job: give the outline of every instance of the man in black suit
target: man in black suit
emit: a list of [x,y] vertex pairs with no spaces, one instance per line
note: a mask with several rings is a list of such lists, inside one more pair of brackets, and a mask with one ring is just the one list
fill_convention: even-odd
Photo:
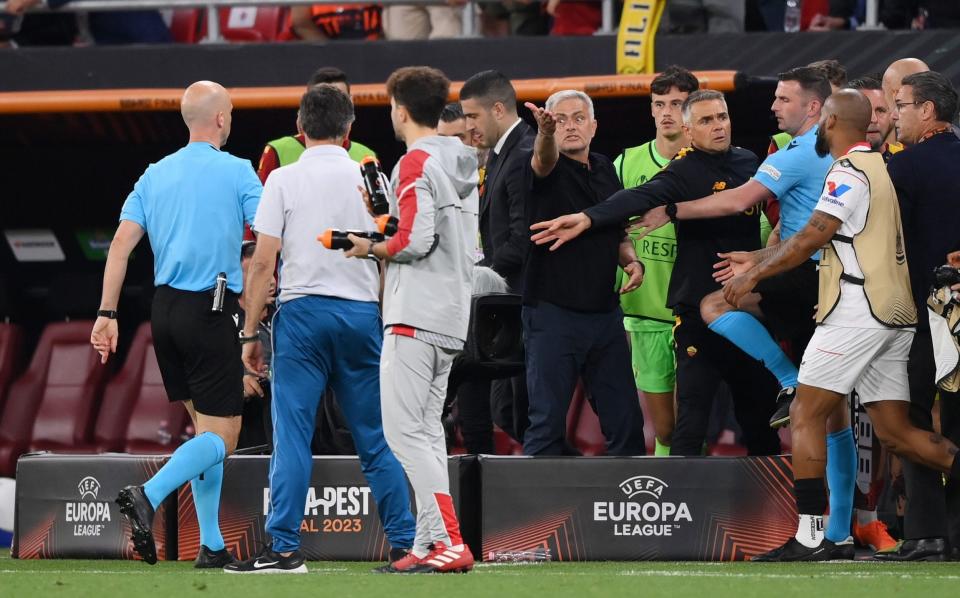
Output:
[[490,267],[506,279],[512,292],[519,293],[523,260],[528,250],[529,236],[524,210],[525,195],[521,176],[522,162],[519,157],[532,149],[536,132],[518,116],[515,90],[509,80],[500,72],[489,70],[478,73],[466,81],[460,93],[460,99],[468,130],[477,146],[490,150],[482,185],[480,203],[480,229],[484,258],[482,264]]
[[[536,132],[518,116],[515,91],[509,79],[498,71],[488,70],[476,74],[466,81],[460,92],[460,103],[466,119],[467,131],[476,147],[489,151],[481,187],[479,223],[483,255],[482,265],[488,266],[505,279],[512,293],[521,293],[523,263],[528,251],[529,235],[524,207],[526,194],[523,185],[523,155],[532,151]],[[513,378],[492,381],[492,399],[493,421],[518,442],[522,442],[523,434],[528,425],[525,374]],[[484,397],[479,385],[471,395],[478,401]],[[465,394],[459,394],[462,409]]]

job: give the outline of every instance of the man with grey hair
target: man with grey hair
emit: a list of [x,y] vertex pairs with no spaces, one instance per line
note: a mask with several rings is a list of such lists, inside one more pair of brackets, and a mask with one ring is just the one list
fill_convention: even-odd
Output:
[[[594,402],[609,455],[644,455],[643,419],[632,376],[630,354],[622,327],[623,317],[615,287],[618,258],[629,278],[620,293],[636,289],[642,281],[643,266],[622,226],[614,226],[585,237],[557,252],[531,245],[524,270],[522,323],[525,344],[530,425],[524,436],[525,455],[562,455],[565,449],[566,416],[578,378],[582,378]],[[537,122],[538,130],[533,149],[525,152],[522,174],[527,195],[527,215],[531,222],[564,216],[597,205],[622,187],[610,159],[589,150],[597,128],[591,98],[580,91],[566,90],[551,95],[543,109],[527,102]]]
[[[322,84],[309,88],[301,100],[298,123],[305,136],[306,150],[297,162],[275,169],[267,181],[253,226],[259,240],[249,268],[244,304],[249,313],[260,313],[269,295],[278,251],[281,255],[279,307],[273,321],[273,401],[274,447],[270,470],[270,510],[265,527],[273,542],[251,559],[225,567],[227,573],[306,573],[300,534],[312,465],[310,446],[318,406],[329,385],[335,394],[351,433],[390,546],[391,562],[403,558],[413,543],[416,525],[409,508],[409,493],[403,469],[385,441],[381,414],[379,368],[382,340],[378,295],[380,286],[377,265],[371,260],[345,260],[316,241],[316,234],[326,229],[374,230],[374,224],[359,190],[362,184],[360,171],[342,146],[355,116],[350,96],[332,85]],[[241,339],[245,369],[259,373],[260,339],[255,318],[247,319]]]
[[[769,393],[776,388],[776,381],[761,365],[726,339],[710,331],[700,316],[700,304],[703,298],[722,286],[712,276],[716,254],[737,247],[760,248],[759,209],[754,208],[730,216],[677,222],[677,256],[666,300],[677,319],[674,335],[676,345],[678,409],[676,428],[672,440],[671,455],[696,456],[701,454],[716,388],[723,379],[730,386],[734,398],[735,414],[744,432],[744,442],[750,455],[776,454],[780,448],[778,439],[767,423],[774,406],[769,400]],[[619,231],[628,218],[642,214],[654,207],[666,205],[669,212],[675,214],[677,205],[745,183],[755,171],[758,163],[756,156],[748,150],[731,146],[731,124],[723,93],[710,90],[700,90],[690,94],[683,104],[684,132],[692,141],[692,147],[685,148],[658,174],[641,186],[616,193],[607,200],[579,212],[536,223],[531,228],[539,232],[532,237],[540,252],[550,243],[550,252],[559,254],[605,231]]]

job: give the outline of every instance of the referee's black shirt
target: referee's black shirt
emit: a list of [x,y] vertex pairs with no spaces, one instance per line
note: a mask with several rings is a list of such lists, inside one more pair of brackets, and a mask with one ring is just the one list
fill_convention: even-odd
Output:
[[[745,184],[755,172],[759,164],[757,157],[749,150],[733,147],[723,154],[711,154],[687,147],[659,173],[641,186],[619,192],[604,202],[585,211],[593,223],[593,228],[619,228],[628,218],[641,215],[650,209],[662,205],[693,200]],[[759,204],[737,215],[718,218],[679,221],[676,225],[677,253],[668,293],[667,304],[678,316],[699,309],[701,298],[721,287],[712,277],[718,252],[757,250],[760,246]]]
[[956,172],[960,162],[960,139],[951,131],[945,131],[893,155],[888,164],[888,170],[899,200],[906,252],[913,293],[918,309],[920,327],[927,326],[926,300],[933,282],[933,269],[945,262],[947,253],[960,249],[960,175]]
[[[531,242],[525,263],[523,300],[525,305],[535,306],[540,300],[575,311],[595,313],[606,312],[617,307],[619,299],[615,289],[620,239],[624,237],[622,228],[609,227],[591,231],[551,252],[548,243],[539,247]],[[557,164],[546,178],[535,177],[531,166],[532,150],[523,155],[528,183],[527,213],[530,224],[580,212],[605,200],[623,188],[612,164],[604,155],[589,153],[589,166],[560,154]]]

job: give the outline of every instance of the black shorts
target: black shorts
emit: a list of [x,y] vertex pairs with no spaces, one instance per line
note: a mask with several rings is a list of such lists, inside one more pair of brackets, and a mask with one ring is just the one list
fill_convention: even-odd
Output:
[[183,291],[167,286],[161,286],[156,289],[153,301],[151,323],[157,361],[168,397],[171,402],[191,400],[196,411],[205,415],[225,417],[241,415],[243,410],[243,370],[237,327],[231,314],[235,313],[238,295],[227,292],[222,312],[211,312],[212,293]]
[[816,325],[814,318],[819,289],[817,262],[808,260],[799,266],[762,281],[756,286],[755,291],[761,295],[759,306],[775,336],[781,340],[800,340],[804,346],[812,335]]

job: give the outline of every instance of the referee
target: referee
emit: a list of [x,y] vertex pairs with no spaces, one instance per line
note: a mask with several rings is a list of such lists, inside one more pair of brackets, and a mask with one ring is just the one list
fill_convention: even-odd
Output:
[[[118,344],[117,305],[130,254],[146,232],[155,256],[155,291],[151,319],[154,345],[168,399],[183,402],[198,434],[175,451],[165,466],[142,486],[124,487],[116,501],[130,522],[134,549],[150,565],[157,561],[152,526],[155,510],[169,494],[190,480],[200,528],[201,549],[194,566],[201,568],[218,568],[235,560],[225,547],[217,522],[224,458],[235,449],[240,428],[243,399],[241,351],[232,317],[242,285],[240,254],[244,223],[252,222],[263,189],[250,163],[219,150],[230,134],[232,103],[226,90],[218,84],[203,80],[188,87],[182,98],[181,113],[190,134],[188,145],[147,168],[122,206],[119,226],[110,248],[105,269],[101,305],[90,337],[104,364]],[[219,273],[226,274],[226,288],[215,293]]]

